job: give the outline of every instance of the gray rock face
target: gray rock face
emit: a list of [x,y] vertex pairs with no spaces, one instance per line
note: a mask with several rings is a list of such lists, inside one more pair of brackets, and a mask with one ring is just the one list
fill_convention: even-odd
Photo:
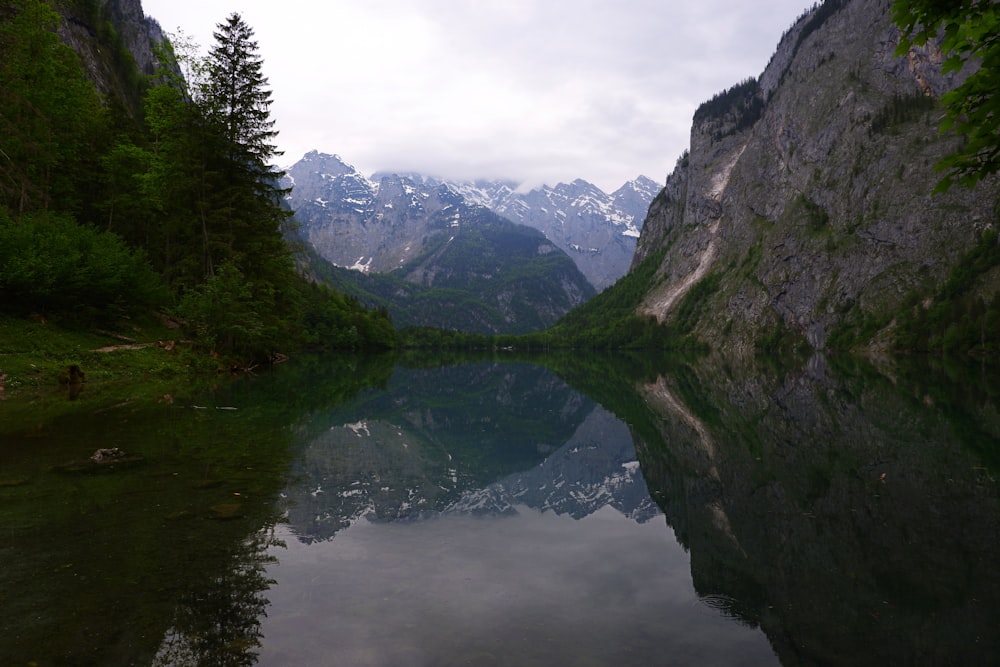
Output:
[[459,200],[452,191],[439,187],[426,187],[405,176],[385,175],[376,181],[368,179],[337,156],[311,152],[289,169],[287,185],[293,186],[290,201],[302,226],[302,235],[326,260],[337,266],[378,273],[393,271],[421,254],[430,235],[457,223],[459,212],[455,207]]
[[573,259],[581,271],[598,291],[612,284],[626,272],[634,252],[639,226],[661,185],[644,176],[640,176],[610,194],[580,178],[569,184],[561,183],[554,187],[545,186],[525,192],[518,192],[513,182],[448,183],[464,196],[515,222],[536,228]]
[[60,38],[79,54],[91,79],[103,94],[124,98],[127,87],[119,78],[122,74],[115,63],[109,46],[99,44],[95,36],[101,33],[94,21],[108,20],[114,27],[118,38],[134,61],[139,72],[146,75],[153,75],[158,67],[153,47],[164,40],[163,31],[155,20],[145,16],[140,0],[101,0],[94,11],[88,12],[76,5],[63,7],[59,11],[64,15],[59,30]]
[[331,264],[370,275],[366,278],[349,271],[332,271],[327,279],[331,285],[387,309],[398,326],[430,326],[480,333],[523,333],[545,329],[593,295],[595,291],[570,258],[536,229],[507,220],[482,206],[468,203],[463,196],[447,185],[418,176],[391,174],[366,178],[336,156],[311,152],[289,170],[286,185],[291,187],[290,202],[301,224],[297,236]]
[[944,195],[930,194],[940,177],[933,166],[956,146],[957,138],[939,135],[936,98],[959,83],[962,75],[941,76],[939,51],[919,48],[900,58],[893,55],[899,36],[890,19],[890,0],[827,2],[804,15],[785,35],[764,74],[705,104],[695,115],[689,155],[684,155],[649,209],[632,266],[658,252],[666,252],[658,270],[663,279],[647,294],[642,311],[663,321],[669,320],[682,297],[703,277],[717,274],[719,287],[704,301],[697,333],[716,347],[745,350],[780,326],[804,337],[814,348],[823,349],[832,330],[847,317],[866,317],[895,308],[908,299],[930,297],[958,260],[996,220],[997,180],[983,182],[974,192],[956,187]]

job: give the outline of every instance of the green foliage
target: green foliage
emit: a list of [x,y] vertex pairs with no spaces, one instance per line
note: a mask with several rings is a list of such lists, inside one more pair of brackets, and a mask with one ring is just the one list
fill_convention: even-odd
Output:
[[[441,233],[427,241],[424,253],[391,274],[364,274],[314,262],[313,268],[320,279],[370,305],[390,311],[395,322],[402,327],[440,326],[479,334],[500,333],[524,333],[541,330],[554,323],[545,312],[567,312],[573,305],[562,286],[563,282],[579,286],[582,298],[588,298],[594,292],[567,255],[560,252],[540,254],[539,249],[551,246],[539,231],[510,222],[484,209],[462,209],[462,227]],[[426,284],[413,283],[413,275],[431,275]]]
[[[450,330],[446,330],[429,327],[406,327],[400,330],[401,346],[405,348],[421,349],[487,350],[497,347],[506,346],[501,341],[504,337],[497,337],[481,334],[473,334]],[[513,341],[508,341],[513,345]]]
[[994,354],[999,351],[998,342],[1000,335],[1000,292],[986,298],[975,290],[980,277],[1000,265],[1000,248],[995,230],[987,230],[982,236],[979,243],[954,266],[949,276],[934,296],[931,307],[925,307],[914,298],[901,309],[897,316],[898,327],[897,347],[910,351],[973,352],[979,354]]
[[718,289],[720,276],[713,274],[698,282],[682,299],[671,322],[662,325],[654,318],[637,314],[644,298],[657,281],[656,275],[667,249],[663,249],[649,256],[637,267],[595,298],[570,312],[554,327],[546,333],[545,343],[552,346],[600,349],[703,349],[703,345],[690,336],[701,315],[702,302]]
[[0,307],[9,312],[65,311],[88,317],[103,312],[111,312],[138,305],[153,306],[161,304],[166,297],[159,278],[151,269],[142,254],[132,250],[117,236],[78,224],[67,215],[38,213],[24,216],[19,224],[0,211]]
[[697,126],[713,119],[722,120],[727,124],[726,129],[717,129],[713,134],[713,140],[718,141],[727,136],[740,132],[756,123],[764,112],[764,102],[759,83],[755,78],[751,77],[716,95],[698,107],[694,115],[694,121]]
[[[265,358],[278,348],[288,351],[298,345],[367,347],[394,345],[396,334],[384,313],[367,311],[328,292],[312,292],[295,271],[284,235],[289,217],[277,180],[282,174],[268,163],[277,154],[269,113],[270,95],[250,28],[235,14],[219,29],[220,40],[204,67],[193,98],[174,72],[163,71],[158,79],[171,85],[146,86],[103,2],[75,0],[60,8],[72,20],[89,28],[96,44],[93,50],[108,58],[124,91],[115,89],[102,101],[73,50],[61,42],[56,29],[61,19],[49,4],[36,0],[19,0],[0,6],[0,212],[0,310],[19,313],[35,312],[108,320],[130,308],[160,306],[177,300],[204,345],[241,358]],[[128,110],[144,97],[145,126],[128,120]],[[174,63],[169,45],[160,55],[160,63]]]
[[624,320],[638,308],[649,288],[656,284],[656,273],[666,253],[665,247],[650,255],[637,267],[621,278],[611,287],[581,306],[575,309],[562,318],[555,329],[570,334],[587,330],[592,330],[610,322]]
[[621,278],[612,286],[564,316],[551,331],[553,339],[564,342],[569,346],[610,347],[628,342],[628,336],[638,334],[643,327],[635,321],[635,313],[649,289],[656,283],[655,276],[667,249],[662,249],[647,257],[640,265]]
[[971,188],[983,177],[1000,171],[1000,37],[1000,5],[989,0],[960,0],[946,4],[935,0],[895,0],[892,7],[893,20],[902,32],[896,55],[904,55],[915,46],[922,46],[941,35],[941,50],[945,57],[943,72],[954,72],[963,68],[967,60],[978,60],[979,68],[958,87],[942,96],[941,102],[947,113],[941,124],[942,131],[953,130],[967,140],[956,152],[942,160],[937,166],[946,173],[936,189],[943,192],[956,182]]
[[700,349],[701,345],[687,336],[699,318],[698,304],[718,287],[718,278],[711,278],[696,285],[679,306],[678,320],[668,326],[659,324],[655,318],[635,314],[651,285],[665,253],[664,249],[646,258],[635,270],[624,276],[614,285],[584,304],[573,309],[554,326],[543,332],[512,336],[489,336],[442,331],[425,327],[407,328],[401,331],[403,346],[478,350],[491,349],[547,350],[565,348],[608,349]]
[[106,114],[75,53],[60,41],[56,31],[60,17],[45,3],[38,0],[18,0],[0,7],[0,162],[0,204],[6,205],[15,218],[33,210],[64,210],[80,214],[89,198],[91,159],[95,147],[100,145]]
[[807,358],[812,349],[805,337],[800,333],[789,328],[782,318],[778,317],[770,332],[758,339],[755,343],[755,351],[758,356],[770,362],[778,361],[789,362],[796,359],[802,362]]
[[831,331],[826,344],[828,348],[835,350],[849,350],[859,345],[864,344],[871,340],[874,335],[891,321],[892,317],[891,313],[874,313],[863,310],[860,306],[854,304],[846,309],[838,325]]
[[678,304],[673,323],[675,333],[684,336],[688,335],[694,328],[700,319],[703,308],[703,303],[718,290],[722,275],[718,273],[711,273],[693,285]]
[[234,264],[226,262],[200,287],[187,293],[182,299],[178,307],[178,314],[184,318],[196,334],[200,343],[213,350],[253,356],[263,355],[274,348],[278,332],[266,314],[273,306],[273,294],[267,286],[258,287],[249,281]]
[[798,36],[793,50],[793,54],[797,52],[803,42],[812,34],[823,25],[826,21],[847,4],[847,0],[823,0],[823,2],[817,3],[809,10],[810,16],[808,20],[803,26]]
[[799,214],[805,220],[807,228],[812,231],[817,232],[828,228],[829,224],[829,215],[823,207],[801,192],[796,199],[794,211]]
[[301,298],[303,315],[301,336],[308,347],[316,349],[387,349],[396,347],[398,336],[386,309],[370,310],[362,307],[356,299],[339,294],[326,287],[313,283],[302,290]]
[[979,355],[993,355],[1000,351],[997,341],[1000,334],[1000,293],[984,294],[980,291],[982,277],[1000,267],[1000,248],[995,230],[985,230],[976,246],[954,265],[949,275],[931,298],[925,299],[916,293],[911,294],[898,309],[881,312],[868,312],[855,303],[845,308],[839,326],[832,331],[826,343],[830,349],[847,350],[868,343],[879,332],[895,320],[894,345],[897,350],[907,352],[973,353]]

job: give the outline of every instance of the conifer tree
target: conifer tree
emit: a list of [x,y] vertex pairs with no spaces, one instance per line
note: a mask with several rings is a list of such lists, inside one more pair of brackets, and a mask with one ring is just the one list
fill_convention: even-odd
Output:
[[[181,118],[184,138],[197,137],[197,146],[174,153],[167,163],[186,164],[186,191],[193,194],[186,232],[175,235],[189,246],[200,244],[204,283],[186,294],[181,307],[196,325],[210,324],[213,331],[225,329],[228,333],[212,337],[212,344],[245,355],[258,356],[274,349],[282,335],[282,327],[297,320],[296,288],[298,281],[282,228],[292,214],[281,205],[284,192],[277,184],[283,174],[270,163],[280,153],[273,142],[277,134],[270,116],[271,95],[251,28],[235,13],[216,27],[215,40],[202,70],[206,75],[193,89],[195,116],[176,115],[176,105],[165,118]],[[241,321],[251,312],[260,325],[231,336],[239,322],[232,320],[237,310],[216,313],[212,303],[241,303]],[[174,96],[175,105],[182,99]]]
[[255,175],[264,182],[272,185],[282,174],[269,165],[273,158],[282,154],[273,143],[277,133],[274,129],[274,122],[270,117],[271,93],[268,87],[268,79],[262,75],[263,60],[257,52],[258,44],[253,38],[254,33],[237,12],[233,13],[225,22],[218,25],[214,35],[216,42],[210,52],[207,67],[207,78],[199,92],[206,112],[224,130],[225,138],[231,147],[231,159],[255,171]]
[[224,147],[218,168],[228,186],[219,193],[216,209],[223,219],[223,227],[213,231],[220,236],[226,250],[220,260],[230,259],[247,275],[265,274],[275,261],[288,253],[281,233],[283,224],[291,215],[281,207],[281,199],[285,192],[279,188],[278,182],[283,173],[271,165],[272,159],[281,154],[273,143],[277,133],[270,115],[271,94],[262,71],[263,60],[258,53],[253,30],[235,13],[218,26],[214,36],[217,42],[210,50],[206,67],[206,78],[197,94],[197,99],[209,122],[220,133]]

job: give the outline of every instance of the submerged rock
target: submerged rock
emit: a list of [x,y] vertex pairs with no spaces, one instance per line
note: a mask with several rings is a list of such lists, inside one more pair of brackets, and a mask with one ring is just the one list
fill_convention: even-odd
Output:
[[87,459],[70,461],[53,467],[53,471],[67,473],[83,473],[114,470],[135,465],[144,462],[144,457],[137,454],[129,454],[118,448],[99,448]]
[[126,456],[125,452],[116,447],[117,448],[99,448],[90,458],[90,460],[96,463],[101,464],[123,458]]

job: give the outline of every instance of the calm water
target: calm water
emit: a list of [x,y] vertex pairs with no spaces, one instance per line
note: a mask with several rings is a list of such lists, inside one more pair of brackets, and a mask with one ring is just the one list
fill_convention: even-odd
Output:
[[[994,664],[1000,654],[1000,489],[1000,384],[984,369],[928,368],[879,372],[865,366],[831,369],[822,358],[787,370],[712,360],[657,366],[645,358],[539,357],[546,364],[452,359],[449,365],[378,358],[310,360],[206,392],[130,401],[89,386],[72,404],[58,393],[32,404],[0,402],[0,663],[6,665],[634,665]],[[118,447],[129,456],[113,464],[93,465],[87,458],[99,447]]]

